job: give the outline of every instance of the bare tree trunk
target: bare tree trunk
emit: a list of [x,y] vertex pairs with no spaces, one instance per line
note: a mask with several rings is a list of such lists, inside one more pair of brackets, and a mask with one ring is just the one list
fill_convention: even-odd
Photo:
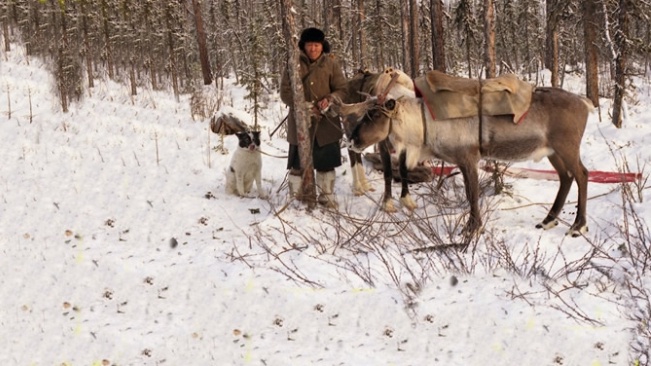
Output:
[[468,78],[472,78],[472,65],[471,60],[472,62],[471,55],[471,44],[470,39],[466,39],[466,43],[465,41],[466,47],[466,59],[468,71]]
[[306,102],[303,87],[300,76],[299,50],[296,46],[297,40],[294,36],[296,33],[294,16],[291,10],[293,5],[291,0],[282,0],[281,11],[282,25],[284,37],[286,41],[288,51],[287,56],[287,63],[293,95],[293,104],[292,109],[297,126],[297,134],[299,145],[299,151],[300,163],[303,170],[302,193],[301,198],[307,205],[309,209],[313,209],[316,205],[316,188],[314,182],[314,175],[312,157],[312,142],[310,138],[308,126],[309,116],[305,107]]
[[[334,9],[334,20],[336,24],[337,31],[340,42],[344,42],[342,41],[345,40],[344,25],[342,11],[342,0],[335,0],[333,5]],[[345,43],[341,45],[341,51],[344,52],[345,48]],[[345,63],[345,56],[340,59]]]
[[352,58],[352,63],[353,67],[361,66],[361,60],[359,51],[358,51],[360,44],[358,41],[359,31],[359,20],[358,15],[356,11],[352,11],[354,5],[352,0],[350,4],[351,8],[349,25],[350,23],[350,47]]
[[598,62],[597,31],[594,21],[597,10],[597,0],[583,0],[583,15],[584,37],[584,47],[586,70],[586,95],[592,102],[595,107],[599,105],[599,89]]
[[433,69],[446,72],[445,47],[443,20],[443,7],[442,0],[430,0],[430,15],[432,26],[431,32],[432,42],[432,51]]
[[[508,53],[507,59],[509,59],[508,64],[513,70],[517,70],[521,68],[519,56],[519,51],[520,49],[516,44],[514,48],[513,44],[506,52]],[[518,39],[520,30],[519,26],[516,22],[512,21],[508,23],[508,35],[510,39],[512,44]],[[505,8],[505,14],[507,18],[511,17],[511,19],[516,16],[513,7],[508,7],[510,8]],[[505,35],[503,32],[502,34],[503,38]]]
[[409,36],[410,38],[409,15],[409,0],[400,0],[401,17],[402,43],[402,63],[403,71],[408,75],[412,76],[413,74],[411,69],[410,48],[410,43]]
[[615,45],[617,48],[617,56],[615,60],[615,90],[613,104],[613,113],[612,122],[617,128],[621,128],[623,123],[622,114],[623,99],[625,94],[625,85],[627,72],[628,50],[627,46],[629,27],[628,13],[629,9],[629,0],[618,0],[619,5],[616,11],[616,15],[618,20],[618,26],[615,35]]
[[[483,11],[484,23],[484,56],[485,78],[492,78],[496,77],[496,61],[495,38],[495,13],[493,0],[484,0],[484,7]],[[494,160],[489,160],[486,162],[494,167],[491,179],[494,185],[495,193],[497,195],[502,193],[504,189],[504,180],[503,175],[498,168],[498,163]]]
[[86,1],[81,1],[80,4],[81,8],[83,40],[84,44],[84,51],[86,62],[87,76],[89,89],[94,87],[93,68],[91,49],[89,37],[88,26],[88,17],[86,11]]
[[[69,111],[69,98],[67,84],[67,75],[66,71],[68,67],[66,55],[68,45],[67,32],[67,28],[65,4],[62,4],[51,2],[53,9],[52,13],[56,35],[55,34],[57,54],[56,63],[57,67],[55,76],[58,87],[59,97],[63,112],[66,113]],[[56,23],[60,23],[60,38],[59,36]]]
[[358,17],[359,25],[360,57],[360,66],[363,68],[368,67],[368,59],[366,45],[367,41],[366,38],[366,34],[364,25],[365,21],[365,15],[364,0],[358,0],[358,5],[359,19]]
[[135,60],[132,59],[130,63],[129,76],[130,83],[131,89],[131,95],[136,97],[137,93],[136,70]]
[[213,80],[206,43],[206,36],[203,25],[203,20],[201,6],[199,0],[192,0],[195,24],[197,37],[199,56],[201,67],[204,85],[211,85]]
[[[648,74],[649,66],[649,59],[651,55],[651,50],[647,49],[645,53],[645,61],[644,74],[645,78]],[[645,43],[647,44],[651,44],[651,26],[648,22],[646,25],[646,30]]]
[[333,18],[333,13],[332,0],[323,0],[323,20],[324,18],[323,25],[323,30],[326,35],[328,35],[330,30],[330,26]]
[[486,78],[492,78],[496,77],[496,64],[495,41],[495,17],[493,0],[484,0],[484,33],[485,37],[484,54],[484,62],[486,70]]
[[559,38],[558,31],[558,18],[557,14],[558,0],[547,0],[546,3],[547,16],[546,33],[546,42],[545,65],[551,72],[551,84],[554,88],[559,86],[559,55],[558,42]]
[[471,54],[473,47],[472,43],[475,25],[472,4],[470,0],[461,0],[456,4],[454,19],[454,23],[460,33],[460,38],[465,47],[466,66],[468,71],[468,78],[472,78],[472,58]]
[[178,81],[178,74],[175,49],[173,32],[172,25],[173,20],[172,17],[172,5],[166,5],[165,23],[166,21],[167,42],[169,57],[170,76],[172,81],[172,85],[175,98],[177,102],[180,100],[180,93]]
[[410,12],[410,23],[409,42],[411,57],[410,55],[411,65],[411,77],[416,78],[420,71],[420,64],[419,62],[420,58],[419,25],[419,15],[418,4],[416,0],[410,0],[409,4]]
[[9,25],[9,15],[8,8],[5,14],[6,18],[3,22],[4,45],[5,52],[10,52],[11,48],[10,44]]
[[377,43],[378,47],[375,51],[376,59],[375,63],[377,68],[383,67],[385,65],[384,48],[384,38],[383,34],[381,30],[383,29],[382,25],[382,21],[381,14],[382,14],[381,7],[381,0],[376,0],[375,13],[375,26],[376,32],[380,32],[377,36]]
[[114,69],[112,44],[111,38],[111,34],[109,28],[108,9],[108,5],[105,0],[102,0],[101,7],[101,11],[102,15],[104,39],[105,43],[106,63],[109,78],[114,80]]

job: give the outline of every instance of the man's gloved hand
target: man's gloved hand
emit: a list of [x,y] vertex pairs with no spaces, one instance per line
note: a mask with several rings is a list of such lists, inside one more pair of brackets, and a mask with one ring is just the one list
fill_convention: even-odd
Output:
[[317,106],[321,113],[325,114],[329,108],[330,106],[331,100],[330,102],[331,96],[327,96],[321,99],[317,102]]

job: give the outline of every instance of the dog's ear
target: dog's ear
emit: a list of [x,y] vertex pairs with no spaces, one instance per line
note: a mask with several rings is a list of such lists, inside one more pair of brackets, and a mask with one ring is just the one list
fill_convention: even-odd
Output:
[[250,137],[247,132],[243,131],[238,131],[240,132],[236,132],[235,134],[238,140],[238,143],[240,147],[246,147],[249,145],[250,141]]
[[240,138],[240,140],[245,137],[249,135],[248,134],[246,131],[239,131],[234,134],[236,135],[239,140]]
[[254,130],[253,132],[252,130],[252,135],[254,143],[258,146],[262,145],[261,144],[260,135],[260,131],[258,130]]

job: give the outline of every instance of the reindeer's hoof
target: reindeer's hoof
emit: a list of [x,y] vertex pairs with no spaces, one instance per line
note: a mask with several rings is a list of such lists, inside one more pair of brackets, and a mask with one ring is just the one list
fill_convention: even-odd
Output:
[[392,201],[391,202],[390,200],[383,203],[382,208],[383,211],[389,213],[395,213],[397,210],[394,205]]
[[460,235],[465,238],[470,239],[475,237],[479,237],[483,232],[483,228],[481,224],[471,223],[467,223],[463,228],[461,231]]
[[408,196],[401,197],[400,200],[402,206],[412,211],[418,207],[414,200],[412,199],[410,195],[406,195]]
[[571,237],[578,237],[588,232],[588,227],[585,225],[578,227],[577,227],[573,225],[566,233],[566,235],[571,235]]
[[356,196],[360,196],[364,195],[368,192],[374,192],[375,190],[372,186],[368,185],[362,185],[355,187],[353,190],[353,194]]
[[547,222],[543,221],[543,222],[536,225],[536,228],[541,229],[548,230],[555,227],[559,224],[558,220],[554,219],[552,220]]

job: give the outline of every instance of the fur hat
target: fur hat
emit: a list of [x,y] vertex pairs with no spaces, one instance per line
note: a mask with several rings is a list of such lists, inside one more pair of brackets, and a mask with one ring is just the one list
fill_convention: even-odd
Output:
[[317,42],[322,44],[324,53],[330,53],[330,47],[329,43],[325,38],[324,32],[317,28],[307,28],[302,31],[298,45],[301,50],[304,50],[305,43],[310,42]]

